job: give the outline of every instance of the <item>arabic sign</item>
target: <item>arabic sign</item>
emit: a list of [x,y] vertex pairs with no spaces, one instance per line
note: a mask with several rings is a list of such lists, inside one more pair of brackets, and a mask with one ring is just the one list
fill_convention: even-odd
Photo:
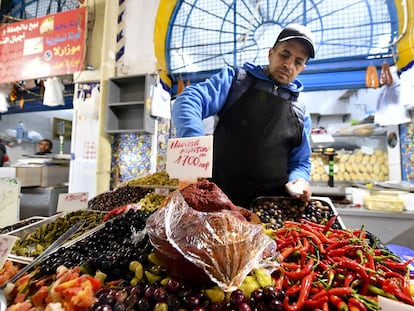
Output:
[[0,27],[0,83],[12,82],[70,74],[83,69],[85,49],[86,7],[77,9],[16,23],[6,24]]

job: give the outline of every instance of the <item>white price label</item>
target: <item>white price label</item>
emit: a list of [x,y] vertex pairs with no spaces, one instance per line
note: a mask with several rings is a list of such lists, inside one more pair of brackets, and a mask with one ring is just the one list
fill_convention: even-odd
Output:
[[16,236],[8,235],[0,235],[0,268],[2,268],[14,244],[17,238]]
[[63,193],[59,195],[57,208],[57,212],[70,211],[78,210],[87,209],[88,205],[88,192],[82,192],[78,193]]
[[171,178],[177,178],[180,180],[195,181],[199,178],[206,178],[211,177],[212,172],[213,146],[213,136],[209,135],[210,136],[205,136],[186,138],[169,139],[168,144],[166,170]]

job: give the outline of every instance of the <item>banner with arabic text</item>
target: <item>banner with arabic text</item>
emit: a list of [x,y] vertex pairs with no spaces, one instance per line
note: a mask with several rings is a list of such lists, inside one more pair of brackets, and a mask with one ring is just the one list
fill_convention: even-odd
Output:
[[0,27],[0,84],[69,74],[82,70],[84,65],[86,26],[86,7],[76,9],[16,23],[4,24]]

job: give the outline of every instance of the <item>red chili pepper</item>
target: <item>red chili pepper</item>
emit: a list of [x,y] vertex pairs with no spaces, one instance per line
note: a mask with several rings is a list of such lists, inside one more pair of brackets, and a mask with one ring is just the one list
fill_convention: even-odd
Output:
[[356,292],[355,291],[355,290],[350,287],[336,287],[328,290],[328,295],[351,295]]
[[295,284],[297,285],[291,286],[285,291],[288,296],[294,295],[295,294],[301,290],[301,285],[299,284]]
[[376,266],[376,270],[378,271],[389,272],[394,272],[393,270],[388,267],[383,265],[380,263],[379,262]]
[[305,303],[308,299],[310,291],[314,277],[314,273],[312,272],[303,277],[301,283],[301,288],[298,299],[296,303],[297,304],[291,305],[289,303],[289,298],[290,297],[286,296],[283,302],[283,304],[284,310],[291,311],[295,311],[302,310],[305,304]]
[[307,238],[302,238],[301,243],[302,241],[302,251],[304,252],[308,252],[310,247],[310,244]]
[[373,256],[371,252],[368,252],[367,255],[367,267],[372,270],[375,270],[375,262]]
[[344,311],[348,311],[348,307],[346,303],[338,296],[334,295],[329,295],[329,302],[333,304],[335,306],[336,310]]
[[328,271],[328,275],[327,288],[330,288],[332,286],[335,276],[335,271],[331,269]]
[[308,226],[313,227],[318,230],[323,229],[325,226],[318,223],[313,222],[303,218],[301,220],[300,218],[300,223],[310,225]]
[[355,279],[356,275],[354,274],[356,273],[350,272],[345,276],[344,282],[344,286],[347,287],[351,287],[352,283]]
[[311,239],[311,242],[312,240],[318,249],[319,249],[320,253],[324,254],[325,253],[325,249],[322,241],[318,235],[310,231],[306,230],[301,230],[302,234]]
[[125,206],[118,207],[113,209],[104,216],[103,221],[104,222],[108,220],[110,218],[115,215],[120,215],[125,212],[125,211],[127,208],[126,204]]
[[322,306],[322,311],[329,311],[329,306],[328,302],[324,302]]
[[344,256],[348,254],[349,255],[358,250],[360,250],[364,249],[364,246],[360,245],[347,245],[340,248],[334,249],[329,252],[327,252],[328,255],[332,257]]
[[300,269],[301,266],[297,263],[287,262],[286,261],[281,263],[282,268],[292,270]]
[[333,262],[336,262],[340,267],[344,267],[351,270],[355,272],[362,277],[364,281],[368,282],[369,281],[369,277],[366,271],[364,266],[363,266],[357,262],[345,257],[332,257]]
[[391,258],[387,258],[383,260],[382,263],[393,269],[400,269],[407,272],[408,266],[414,259],[414,258],[411,259],[405,262],[399,262],[389,259]]
[[414,300],[412,297],[405,294],[402,289],[398,284],[396,279],[389,279],[384,282],[383,286],[383,290],[394,295],[400,300],[408,304],[413,305],[414,305]]
[[312,297],[313,300],[318,300],[323,297],[326,296],[327,298],[327,293],[328,293],[326,289],[322,288],[320,288],[318,293],[314,294]]
[[402,281],[402,282],[405,281],[405,276],[404,276],[397,272],[393,271],[385,271],[383,274],[384,277],[387,278],[396,278]]
[[[354,297],[349,297],[348,300],[348,304],[350,307],[354,307],[358,308],[359,311],[367,311],[367,309],[363,302],[360,300]],[[351,308],[350,309],[351,311]]]
[[311,226],[304,224],[302,224],[301,227],[301,232],[303,233],[307,231],[313,235],[317,236],[320,241],[325,243],[329,243],[332,242],[328,239],[326,235],[321,232],[321,231],[311,227]]
[[290,238],[284,239],[277,238],[276,241],[277,249],[281,249],[285,248],[289,246],[293,246],[295,241],[296,240],[292,237],[288,237]]
[[351,243],[351,239],[349,238],[345,239],[339,240],[333,243],[332,243],[325,249],[328,254],[331,250],[335,249],[340,248],[344,246],[349,245]]
[[317,309],[322,307],[325,302],[328,302],[328,296],[324,295],[326,296],[323,296],[317,300],[312,299],[305,302],[305,308],[313,310]]
[[313,258],[310,258],[306,264],[301,270],[297,271],[289,271],[285,270],[283,271],[284,275],[291,279],[296,280],[298,280],[304,277],[311,272],[314,262]]
[[333,224],[334,224],[338,217],[338,215],[334,215],[336,216],[331,217],[324,227],[322,232],[325,233],[330,230]]
[[316,264],[324,271],[325,271],[329,269],[330,269],[330,265],[327,261],[323,260],[321,260]]
[[300,249],[300,245],[299,245],[295,247],[291,246],[287,248],[282,251],[281,252],[278,256],[278,258],[279,262],[283,262],[285,260],[292,254],[296,251]]
[[285,278],[285,276],[284,275],[280,275],[279,278],[275,279],[274,286],[277,289],[281,290],[283,289],[283,285]]

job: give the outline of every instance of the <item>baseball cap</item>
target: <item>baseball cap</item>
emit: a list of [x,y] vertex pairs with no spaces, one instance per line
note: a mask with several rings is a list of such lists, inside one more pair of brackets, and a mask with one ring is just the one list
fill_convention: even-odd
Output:
[[315,56],[315,52],[313,35],[309,29],[306,26],[298,24],[292,24],[290,25],[289,25],[281,31],[276,40],[275,45],[280,42],[284,42],[293,39],[299,39],[303,41],[307,47],[308,49],[308,54],[310,58],[314,58]]

